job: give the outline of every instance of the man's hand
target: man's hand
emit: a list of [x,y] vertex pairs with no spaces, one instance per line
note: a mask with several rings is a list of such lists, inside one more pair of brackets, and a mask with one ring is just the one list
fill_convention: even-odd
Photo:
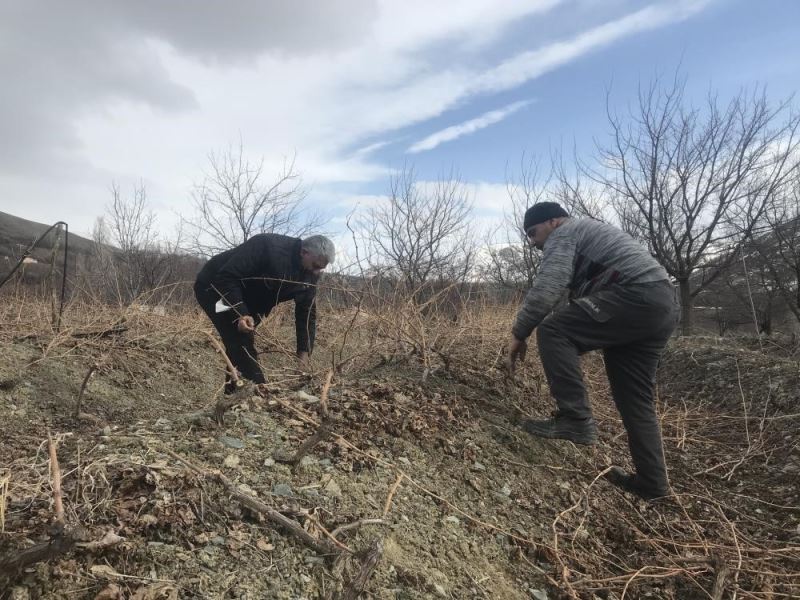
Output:
[[527,350],[527,342],[524,340],[519,340],[512,334],[507,350],[506,369],[509,375],[514,376],[516,365],[517,360],[524,361]]
[[297,357],[302,367],[307,369],[309,366],[309,353],[307,352],[298,352]]
[[255,331],[255,323],[254,318],[250,315],[246,315],[239,318],[237,322],[237,327],[239,332],[244,333],[251,333]]

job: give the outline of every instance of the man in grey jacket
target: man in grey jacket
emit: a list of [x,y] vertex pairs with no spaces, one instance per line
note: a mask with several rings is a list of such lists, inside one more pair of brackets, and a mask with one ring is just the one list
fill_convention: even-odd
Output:
[[[507,367],[513,374],[516,361],[525,357],[527,337],[537,328],[537,342],[542,363],[557,409],[555,417],[547,420],[526,420],[523,428],[533,435],[546,438],[565,439],[581,444],[595,444],[598,431],[587,398],[580,366],[580,354],[601,348],[614,401],[623,419],[636,472],[631,475],[615,466],[607,477],[613,484],[646,499],[668,495],[669,491],[660,430],[653,399],[654,379],[661,354],[674,328],[678,311],[673,288],[663,267],[632,237],[612,226],[592,219],[572,218],[558,203],[542,202],[532,206],[525,214],[524,226],[527,237],[543,254],[538,274],[520,308],[513,327],[507,355]],[[568,289],[570,302],[550,314]]]

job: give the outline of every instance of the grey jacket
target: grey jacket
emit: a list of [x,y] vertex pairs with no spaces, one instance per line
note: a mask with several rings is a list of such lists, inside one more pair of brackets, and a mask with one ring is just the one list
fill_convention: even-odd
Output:
[[624,286],[634,284],[662,281],[669,279],[667,272],[648,252],[645,248],[630,236],[613,226],[588,218],[571,218],[552,232],[545,242],[543,256],[536,279],[526,295],[518,312],[512,332],[517,339],[523,340],[530,336],[535,327],[549,314],[567,289],[570,293],[570,298],[580,298],[616,284]]

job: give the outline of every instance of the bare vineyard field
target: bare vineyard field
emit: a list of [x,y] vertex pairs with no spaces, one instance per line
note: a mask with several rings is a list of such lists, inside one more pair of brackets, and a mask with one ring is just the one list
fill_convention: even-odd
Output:
[[[600,355],[585,356],[586,377],[600,429],[600,444],[591,448],[531,438],[517,426],[523,416],[549,414],[552,404],[534,351],[512,383],[497,366],[515,306],[479,306],[448,313],[397,300],[383,307],[323,308],[311,372],[299,372],[293,358],[293,325],[290,311],[278,311],[259,329],[257,345],[272,388],[265,399],[243,390],[218,425],[210,414],[221,392],[224,362],[210,342],[206,318],[194,310],[68,305],[59,333],[52,329],[49,303],[7,296],[0,312],[0,598],[119,598],[355,598],[404,598],[759,599],[800,597],[800,352],[793,340],[684,338],[672,342],[659,371],[658,401],[675,498],[648,504],[623,495],[601,477],[610,464],[628,464],[627,438],[609,395]],[[297,449],[316,433],[322,439],[301,458]]]

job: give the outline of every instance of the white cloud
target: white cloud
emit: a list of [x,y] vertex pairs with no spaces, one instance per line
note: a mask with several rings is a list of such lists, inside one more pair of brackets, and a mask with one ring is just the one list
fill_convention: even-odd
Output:
[[[207,3],[196,19],[185,20],[187,0],[180,0],[179,7],[143,10],[122,2],[108,2],[109,9],[96,14],[78,4],[51,2],[20,4],[4,12],[0,33],[11,52],[0,53],[0,78],[15,82],[0,99],[0,203],[19,191],[29,215],[79,216],[78,228],[91,226],[85,215],[102,213],[111,180],[146,180],[150,199],[163,210],[185,212],[190,185],[201,178],[208,153],[243,139],[245,151],[253,158],[264,157],[266,171],[276,170],[286,155],[294,155],[306,182],[315,186],[382,179],[391,171],[374,157],[389,138],[398,143],[398,132],[468,103],[473,97],[511,90],[536,77],[624,37],[688,17],[704,6],[704,2],[663,2],[541,48],[509,56],[502,35],[523,18],[549,19],[546,13],[567,0],[450,0],[432,3],[426,1],[358,0],[326,4],[320,13],[311,0],[292,4],[238,0],[220,10]],[[508,116],[507,107],[429,136],[428,145],[465,135]],[[52,179],[59,193],[45,194],[37,181]],[[77,28],[63,28],[64,22],[78,23]]]
[[531,101],[518,101],[496,110],[486,112],[480,116],[457,125],[451,126],[436,132],[413,144],[408,148],[407,152],[416,153],[433,149],[443,143],[451,141],[483,129],[499,122],[531,103]]

